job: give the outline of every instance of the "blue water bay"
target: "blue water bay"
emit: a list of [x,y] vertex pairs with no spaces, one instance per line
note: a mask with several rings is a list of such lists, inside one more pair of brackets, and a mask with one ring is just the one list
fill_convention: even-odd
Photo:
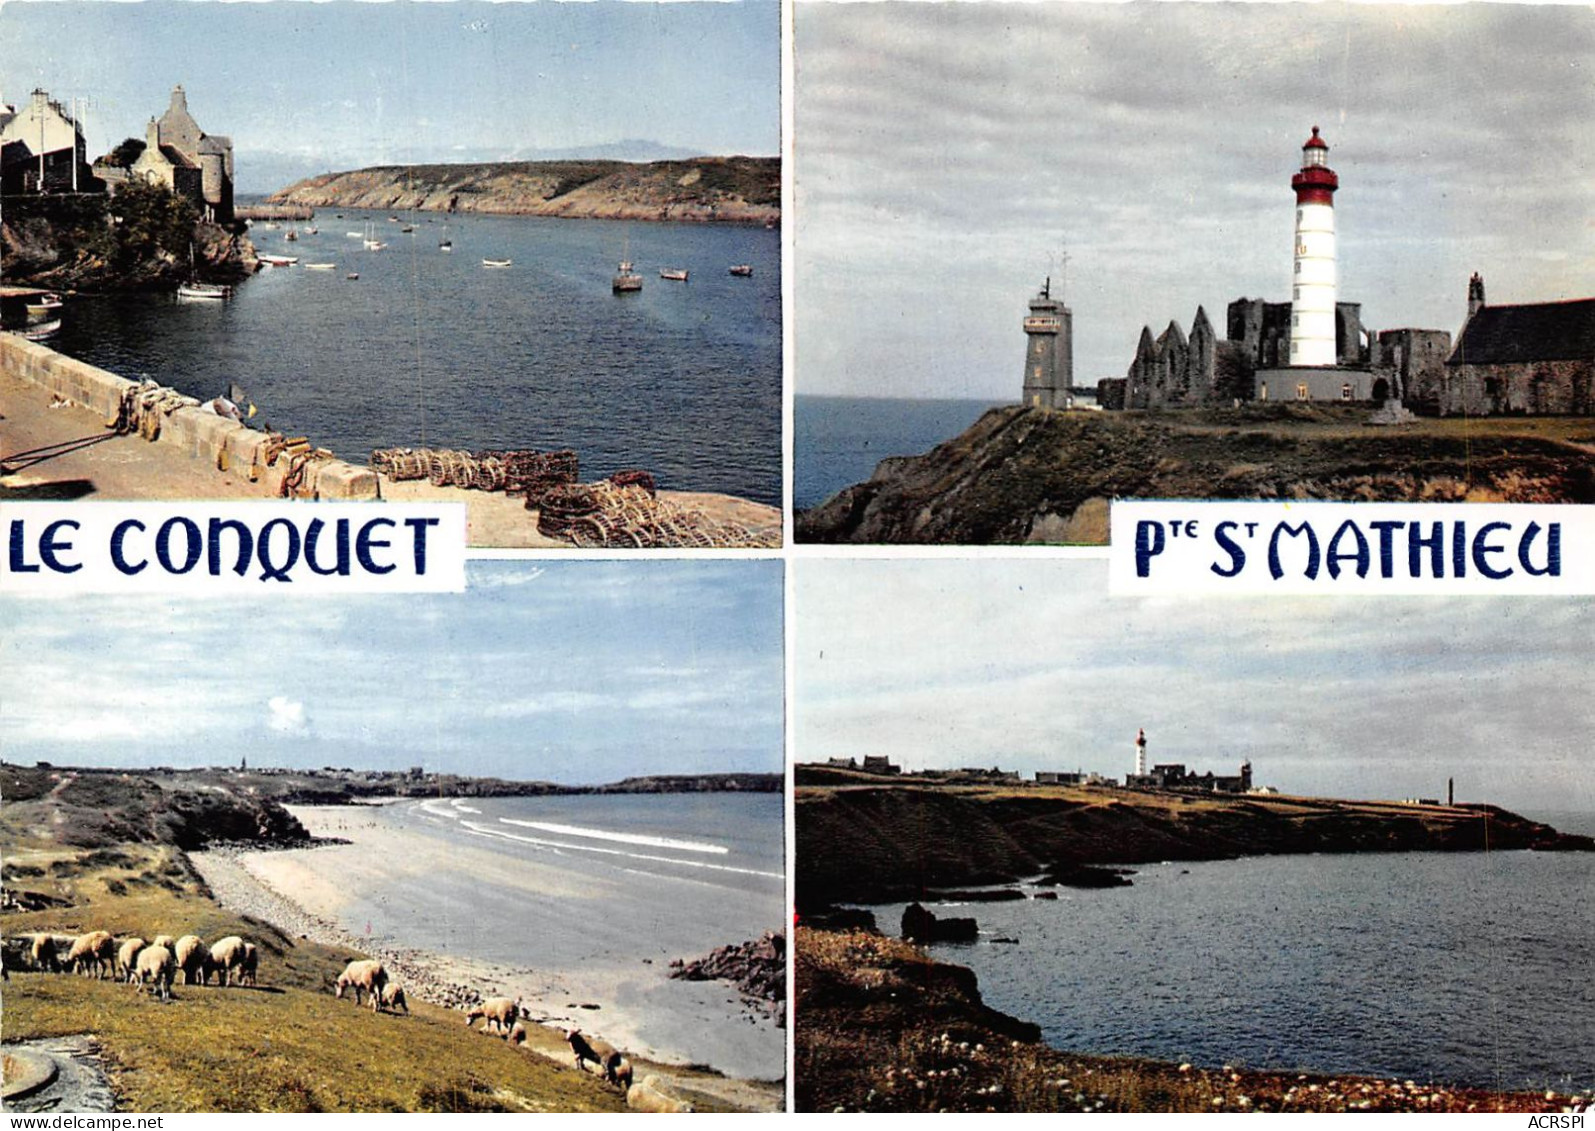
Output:
[[[587,480],[632,467],[651,470],[667,488],[727,492],[777,506],[780,501],[781,368],[780,233],[746,226],[414,214],[409,235],[383,213],[323,210],[296,243],[258,225],[252,235],[261,251],[299,257],[300,265],[267,269],[244,283],[229,303],[180,302],[167,295],[110,296],[74,301],[55,348],[128,377],[147,376],[206,399],[241,384],[271,425],[361,462],[380,447],[574,448]],[[622,256],[632,259],[645,280],[642,292],[616,296],[609,285]],[[369,226],[389,246],[370,252],[361,238]],[[689,270],[685,284],[658,278],[665,267]],[[509,258],[508,269],[484,268],[483,258]],[[754,267],[750,278],[728,275],[738,263]],[[306,271],[304,263],[336,263],[335,270]],[[445,234],[454,251],[438,250]]]
[[[932,907],[939,914],[975,915],[983,940],[973,945],[934,947],[935,957],[974,968],[987,1004],[1041,1025],[1047,1043],[1071,1051],[1330,1073],[1359,1073],[1500,1088],[1573,1090],[1595,1088],[1595,987],[1595,920],[1586,909],[1595,885],[1595,858],[1588,854],[1514,853],[1291,856],[1143,867],[1129,888],[1094,891],[1060,890],[1059,900]],[[902,906],[879,908],[883,924],[895,928]],[[1018,945],[991,944],[1002,936],[1018,938]]]

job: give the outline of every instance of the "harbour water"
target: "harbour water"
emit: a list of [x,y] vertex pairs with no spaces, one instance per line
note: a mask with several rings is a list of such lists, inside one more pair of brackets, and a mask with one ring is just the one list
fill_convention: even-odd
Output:
[[[149,377],[208,400],[237,382],[259,408],[261,421],[360,462],[383,447],[574,448],[585,480],[630,468],[649,469],[666,488],[724,492],[779,506],[781,495],[780,232],[747,226],[400,213],[410,235],[384,213],[322,209],[313,222],[251,230],[259,251],[299,257],[297,266],[263,269],[224,303],[175,300],[170,294],[75,298],[53,348],[128,377]],[[640,293],[614,296],[610,283],[621,257],[629,256],[645,279]],[[688,269],[686,283],[658,278],[663,267]],[[366,251],[362,237],[369,226],[388,247]],[[484,258],[509,258],[508,269],[483,268]],[[732,277],[729,266],[752,265],[752,277]],[[336,264],[333,270],[305,270],[317,262]],[[445,234],[454,250],[439,252]]]
[[[1595,884],[1595,855],[1577,853],[1290,855],[1208,863],[1171,863],[1136,869],[1132,887],[1097,891],[1058,889],[1059,900],[931,905],[937,916],[974,915],[981,928],[979,943],[931,947],[937,959],[972,967],[988,1005],[1039,1024],[1049,1045],[1074,1052],[1144,1056],[1172,1062],[1371,1075],[1508,1089],[1573,1091],[1595,1089],[1595,986],[1595,922],[1586,909]],[[903,905],[875,908],[883,927],[895,933]]]
[[781,794],[706,793],[407,800],[382,806],[318,807],[303,813],[318,835],[349,839],[352,844],[252,855],[249,866],[279,891],[374,948],[391,948],[528,971],[557,990],[543,993],[533,1017],[602,1034],[632,1049],[715,1066],[734,1075],[772,1080],[784,1074],[784,1032],[766,1019],[756,1023],[727,983],[671,980],[670,965],[784,927],[783,807]]
[[980,400],[917,400],[799,395],[794,398],[794,464],[793,479],[794,509],[801,510],[817,505],[847,486],[868,480],[882,458],[921,454],[961,433],[994,403]]

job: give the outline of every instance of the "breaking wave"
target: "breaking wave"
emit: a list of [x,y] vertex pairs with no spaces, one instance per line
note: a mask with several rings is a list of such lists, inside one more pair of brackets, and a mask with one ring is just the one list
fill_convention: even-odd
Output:
[[648,835],[623,833],[548,822],[520,820],[500,817],[500,822],[567,836],[664,849],[719,855],[728,855],[729,849],[720,845],[678,840]]

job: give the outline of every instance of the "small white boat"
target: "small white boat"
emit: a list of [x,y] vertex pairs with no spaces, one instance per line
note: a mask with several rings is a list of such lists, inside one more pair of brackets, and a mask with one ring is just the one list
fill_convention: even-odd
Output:
[[181,283],[177,289],[177,297],[185,299],[210,300],[225,300],[231,296],[232,290],[230,286],[220,284],[197,282]]
[[63,301],[58,294],[51,292],[46,292],[25,300],[26,312],[30,318],[41,318],[48,317],[60,311],[63,305]]
[[364,233],[360,232],[346,232],[346,236],[349,238],[358,239],[364,239]]
[[380,250],[388,246],[384,241],[372,239],[364,241],[365,248],[369,250]]
[[448,253],[452,252],[453,248],[452,241],[445,239],[439,242],[438,249],[441,252]]
[[318,234],[319,230],[316,226],[311,226],[306,229],[306,234],[310,235],[314,235]]
[[361,277],[358,272],[351,272],[346,274],[346,279],[351,280],[357,280]]
[[308,263],[304,265],[306,270],[323,271],[328,271],[335,270],[337,265],[329,262],[330,263]]
[[56,334],[62,327],[62,320],[58,318],[47,321],[40,322],[27,326],[14,332],[25,339],[32,341],[44,340]]
[[659,273],[662,279],[677,281],[688,281],[688,271],[685,269],[678,269],[662,268]]
[[484,258],[481,265],[486,268],[509,268],[512,264],[512,260],[507,258],[503,259],[492,259]]
[[285,240],[292,242],[297,241],[299,237],[297,230],[291,229],[285,233]]
[[751,277],[753,273],[753,269],[751,265],[742,264],[732,266],[728,269],[730,275],[740,277]]
[[262,253],[258,255],[259,262],[273,267],[288,266],[295,264],[299,261],[298,257]]

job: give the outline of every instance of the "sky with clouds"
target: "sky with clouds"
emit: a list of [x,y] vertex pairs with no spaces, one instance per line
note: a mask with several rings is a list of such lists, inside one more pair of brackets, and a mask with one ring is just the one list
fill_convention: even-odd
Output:
[[145,122],[166,110],[173,85],[184,84],[191,112],[205,131],[233,138],[240,191],[267,192],[286,185],[285,176],[403,162],[525,159],[535,152],[639,139],[703,154],[779,154],[780,6],[771,0],[734,3],[348,2],[221,3],[174,0],[110,3],[81,0],[7,0],[0,4],[0,97],[14,104],[39,85],[58,98],[91,97],[86,123],[90,155],[100,155],[128,135],[143,138]]
[[1289,300],[1294,204],[1289,185],[1312,125],[1321,125],[1342,185],[1336,200],[1341,299],[1362,302],[1365,326],[1457,329],[1465,312],[1468,276],[1481,271],[1492,302],[1534,302],[1595,295],[1595,177],[1591,176],[1589,124],[1595,117],[1595,11],[1588,6],[1151,3],[820,3],[795,3],[796,340],[798,393],[1019,399],[1025,304],[1050,272],[1058,284],[1068,252],[1066,298],[1074,313],[1076,382],[1124,375],[1143,324],[1158,332],[1175,318],[1187,332],[1200,304],[1222,333],[1226,304],[1242,296]]
[[217,600],[140,597],[0,598],[0,671],[0,752],[7,761],[127,767],[231,765],[392,769],[423,765],[429,770],[575,783],[606,782],[632,775],[726,771],[779,772],[783,767],[784,683],[781,562],[780,561],[471,562],[466,594]]
[[1162,599],[1107,597],[1105,561],[983,559],[912,562],[803,560],[796,563],[795,735],[799,762],[884,753],[909,769],[969,766],[1094,771],[1119,778],[1133,769],[1137,729],[1147,731],[1149,762],[1178,762],[1199,770],[1234,774],[1243,758],[1252,759],[1257,781],[1291,793],[1362,798],[1444,797],[1447,777],[1455,777],[1458,801],[1490,801],[1524,812],[1595,811],[1595,678],[1589,666],[1589,642],[1595,638],[1595,601],[1567,599]]

